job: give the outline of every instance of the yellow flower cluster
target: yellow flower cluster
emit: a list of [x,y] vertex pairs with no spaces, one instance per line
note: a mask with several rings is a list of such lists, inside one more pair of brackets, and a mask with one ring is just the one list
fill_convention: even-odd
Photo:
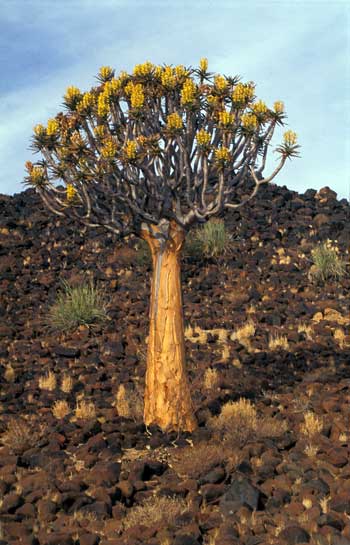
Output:
[[215,88],[219,91],[223,91],[226,89],[227,85],[227,81],[225,77],[219,74],[215,76],[214,80],[214,84]]
[[219,162],[223,163],[228,161],[230,157],[230,153],[228,148],[226,147],[222,147],[220,148],[215,150],[215,158],[217,162]]
[[183,65],[177,65],[175,68],[175,74],[178,79],[180,79],[187,76],[188,75],[188,71],[186,69]]
[[34,166],[31,170],[30,173],[30,177],[33,182],[33,183],[37,183],[41,181],[42,180],[44,176],[44,172],[43,168],[38,166]]
[[67,201],[69,201],[73,200],[76,195],[77,192],[73,185],[70,183],[68,183],[66,189],[66,195]]
[[289,130],[284,133],[284,141],[287,146],[292,146],[296,144],[297,140],[297,134],[294,132],[290,130]]
[[113,76],[114,72],[112,68],[108,66],[102,66],[99,71],[99,75],[102,80],[107,80]]
[[219,119],[219,122],[226,127],[233,124],[234,122],[234,115],[226,111],[220,111],[218,115]]
[[105,127],[102,125],[98,125],[94,128],[94,132],[95,134],[98,138],[102,138],[105,134]]
[[69,102],[78,98],[81,96],[81,92],[80,92],[79,88],[78,88],[74,86],[69,86],[66,91],[66,93],[64,96],[65,100],[68,102]]
[[256,129],[256,128],[258,124],[256,116],[254,114],[246,113],[241,116],[241,120],[243,127],[247,128],[248,129]]
[[143,91],[143,87],[141,84],[137,84],[133,86],[131,93],[131,104],[132,108],[139,109],[143,106],[145,97]]
[[56,119],[49,119],[47,125],[47,135],[52,136],[56,134],[59,128],[59,125]]
[[175,75],[173,70],[170,66],[166,66],[164,70],[161,75],[161,81],[162,85],[168,88],[172,88],[175,87],[176,83],[176,75]]
[[91,92],[87,92],[83,95],[82,99],[77,106],[77,108],[78,112],[82,112],[87,110],[94,106],[95,100],[94,96]]
[[267,107],[265,103],[261,100],[260,100],[254,104],[252,108],[255,114],[265,114],[267,111]]
[[128,79],[129,76],[127,72],[125,71],[121,71],[119,75],[119,79],[122,84],[123,84],[126,79]]
[[206,72],[208,68],[208,59],[206,58],[201,58],[199,63],[200,69],[202,72]]
[[102,92],[98,97],[98,106],[97,111],[99,116],[103,117],[109,114],[110,108],[109,101],[109,97],[107,93]]
[[254,89],[253,85],[249,84],[238,83],[234,90],[232,94],[232,100],[235,102],[244,102],[248,101],[252,99],[254,95]]
[[283,113],[284,111],[284,103],[281,101],[278,101],[274,102],[274,111],[277,113]]
[[44,126],[42,124],[38,124],[34,127],[33,131],[34,130],[35,135],[41,137],[39,136],[44,136],[46,134],[46,130]]
[[204,147],[209,145],[211,140],[211,135],[203,129],[202,129],[198,131],[196,136],[197,144]]
[[149,61],[144,62],[146,63],[135,65],[134,69],[133,70],[133,74],[136,76],[146,76],[151,75],[154,68],[154,65]]
[[117,151],[117,145],[113,138],[111,137],[104,141],[103,146],[101,149],[101,153],[104,158],[113,158],[115,155]]
[[192,104],[195,99],[196,93],[196,86],[194,82],[191,78],[187,78],[184,84],[181,91],[181,104],[183,105],[187,105]]
[[124,148],[125,152],[126,155],[128,159],[135,159],[137,155],[137,145],[136,141],[130,140],[128,140]]
[[72,144],[77,145],[75,146],[80,146],[84,145],[84,141],[79,131],[74,131],[71,137],[71,140]]
[[176,129],[182,129],[183,125],[182,119],[181,118],[179,114],[175,112],[176,113],[169,114],[167,118],[167,128],[171,130]]
[[111,80],[106,82],[104,86],[104,93],[110,97],[117,94],[118,92],[121,88],[121,83],[120,79],[112,78]]

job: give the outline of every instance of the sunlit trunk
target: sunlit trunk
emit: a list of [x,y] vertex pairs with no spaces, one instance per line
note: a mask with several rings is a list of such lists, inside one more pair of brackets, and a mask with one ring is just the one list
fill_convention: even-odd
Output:
[[192,431],[196,426],[196,422],[185,367],[184,331],[182,301],[180,256],[186,233],[176,224],[171,222],[165,222],[161,225],[142,229],[142,236],[148,243],[152,253],[153,273],[151,291],[150,318],[145,393],[144,420],[146,425],[156,424],[165,431],[175,430]]

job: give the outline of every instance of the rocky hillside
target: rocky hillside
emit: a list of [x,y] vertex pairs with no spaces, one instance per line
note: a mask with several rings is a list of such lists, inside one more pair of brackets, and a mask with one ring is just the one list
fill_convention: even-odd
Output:
[[[225,216],[225,225],[232,238],[228,254],[215,260],[185,253],[183,261],[183,285],[188,369],[199,427],[193,435],[162,434],[158,429],[145,430],[141,417],[147,331],[150,265],[135,239],[120,244],[100,230],[83,232],[75,223],[51,216],[32,189],[12,197],[0,195],[0,532],[0,545],[206,545],[241,545],[310,543],[317,545],[350,545],[350,319],[349,315],[350,271],[341,279],[318,284],[310,277],[311,251],[319,241],[334,240],[341,256],[349,262],[350,226],[350,204],[328,188],[307,191],[302,195],[273,184],[259,192],[259,198],[240,211]],[[91,276],[106,294],[108,319],[105,324],[61,334],[49,327],[48,313],[63,279],[75,284]],[[241,408],[225,420],[223,406]],[[59,416],[60,400],[68,405],[68,414]]]

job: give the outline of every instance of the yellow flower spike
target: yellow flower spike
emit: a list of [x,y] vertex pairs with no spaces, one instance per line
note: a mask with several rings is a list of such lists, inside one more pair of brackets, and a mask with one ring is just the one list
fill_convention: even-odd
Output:
[[119,80],[122,84],[124,83],[126,79],[128,79],[129,76],[127,72],[125,71],[121,71],[119,75]]
[[107,94],[103,93],[101,93],[98,97],[98,107],[97,112],[98,110],[98,115],[102,117],[107,116],[110,110],[109,102],[109,98]]
[[67,201],[72,201],[76,195],[77,192],[73,185],[70,183],[68,183],[66,187],[66,195]]
[[204,147],[209,145],[211,140],[211,135],[203,129],[202,129],[198,131],[196,137],[197,144]]
[[283,113],[284,111],[284,103],[281,101],[278,101],[274,102],[274,111],[277,113]]
[[25,167],[28,172],[31,173],[32,169],[33,171],[34,166],[32,162],[28,161],[25,162]]
[[235,102],[241,103],[242,102],[246,102],[252,99],[254,95],[254,87],[252,84],[248,84],[238,83],[235,88],[232,94],[232,100]]
[[186,69],[183,65],[177,65],[175,68],[175,73],[177,78],[180,79],[187,76],[188,75],[188,71]]
[[260,100],[254,104],[252,110],[253,108],[254,113],[259,114],[263,114],[267,112],[267,107],[265,103],[261,100]]
[[143,106],[145,97],[144,98],[143,87],[141,84],[138,84],[133,87],[131,94],[131,104],[132,108],[139,109]]
[[58,131],[59,127],[59,125],[56,119],[49,119],[47,125],[47,135],[51,136],[55,135]]
[[170,130],[182,129],[183,127],[183,123],[181,118],[179,114],[175,112],[167,116],[167,128]]
[[132,92],[134,88],[134,84],[131,80],[124,88],[124,90],[125,94],[129,96]]
[[226,111],[220,111],[219,114],[219,121],[222,125],[227,127],[228,126],[233,124],[234,120],[234,116],[228,112]]
[[109,66],[102,66],[99,71],[99,75],[102,80],[105,81],[109,80],[114,74],[114,70]]
[[116,143],[112,137],[110,137],[104,141],[103,146],[101,150],[101,153],[104,158],[114,158],[118,148]]
[[44,171],[42,167],[38,166],[34,166],[31,170],[30,173],[30,177],[32,181],[34,184],[38,183],[42,181],[44,177]]
[[289,130],[285,132],[283,136],[285,144],[288,146],[291,146],[296,145],[297,141],[297,134],[294,132],[290,130]]
[[44,136],[46,134],[46,130],[44,126],[42,124],[38,124],[34,127],[33,131],[34,130],[35,135],[41,137],[39,136]]
[[175,87],[176,83],[176,77],[173,70],[171,66],[166,66],[161,75],[161,81],[162,85],[168,88],[172,88]]
[[155,72],[154,70],[155,77],[161,79],[162,73],[163,73],[163,69],[161,65],[160,67],[159,65],[155,67]]
[[146,63],[135,65],[134,69],[133,70],[133,74],[136,76],[146,76],[151,75],[154,68],[154,65],[149,61],[144,62]]
[[196,93],[196,86],[192,79],[188,78],[184,83],[184,84],[181,91],[181,104],[185,106],[186,105],[192,104],[195,99]]
[[137,145],[136,141],[130,140],[129,139],[126,143],[125,148],[124,146],[125,153],[128,159],[135,159],[137,155]]
[[215,76],[214,81],[214,85],[216,88],[216,89],[220,91],[220,92],[225,90],[227,86],[227,81],[225,77],[219,74]]
[[65,100],[68,102],[72,101],[80,97],[81,96],[81,92],[78,87],[73,86],[69,86],[66,91],[66,93],[64,96]]
[[215,150],[215,160],[218,162],[222,163],[226,163],[230,158],[230,154],[229,149],[225,147],[221,147],[221,148]]
[[256,129],[258,124],[256,116],[253,114],[246,113],[248,114],[242,114],[241,119],[242,125],[247,129],[252,129],[252,130]]
[[206,58],[201,58],[199,63],[200,69],[202,72],[206,72],[208,68],[208,59]]

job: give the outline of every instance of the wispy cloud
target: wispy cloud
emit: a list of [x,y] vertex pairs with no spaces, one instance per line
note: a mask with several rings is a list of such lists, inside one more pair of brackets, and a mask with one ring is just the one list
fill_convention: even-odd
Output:
[[[257,95],[271,104],[278,99],[285,100],[290,126],[299,134],[303,157],[288,164],[279,176],[278,182],[298,191],[330,185],[342,196],[349,196],[349,96],[350,79],[348,57],[350,40],[349,31],[349,4],[345,2],[299,1],[287,2],[261,1],[213,2],[202,0],[190,3],[179,1],[153,1],[81,0],[62,0],[58,3],[42,0],[12,0],[0,6],[0,72],[6,75],[0,83],[0,155],[1,159],[0,192],[11,193],[23,190],[24,162],[32,157],[29,148],[33,125],[44,122],[62,109],[62,98],[67,86],[72,83],[86,90],[96,83],[94,76],[101,65],[109,64],[119,70],[130,70],[134,64],[148,59],[156,63],[197,64],[200,57],[207,56],[212,70],[229,75],[240,74],[243,79],[257,82]],[[273,155],[266,166],[274,168]]]

